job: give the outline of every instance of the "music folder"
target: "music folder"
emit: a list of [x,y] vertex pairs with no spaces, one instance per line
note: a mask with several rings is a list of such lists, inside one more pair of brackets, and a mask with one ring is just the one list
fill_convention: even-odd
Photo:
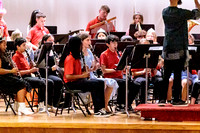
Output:
[[134,46],[135,45],[128,45],[124,50],[119,62],[116,69],[119,70],[123,70],[126,65],[129,65],[127,64],[126,63],[126,59],[128,55],[129,61],[130,64],[130,57],[131,57]]
[[40,51],[36,62],[37,66],[44,60],[42,59],[45,59],[47,53],[51,50],[53,42],[52,44],[52,42],[49,42],[42,44],[41,49]]

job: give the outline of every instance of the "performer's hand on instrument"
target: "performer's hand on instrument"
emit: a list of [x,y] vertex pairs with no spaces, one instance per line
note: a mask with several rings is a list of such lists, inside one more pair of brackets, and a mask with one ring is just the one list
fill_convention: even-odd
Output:
[[10,73],[17,74],[18,70],[19,72],[18,68],[14,68],[10,71],[12,72]]
[[38,71],[39,69],[35,67],[34,66],[31,70],[30,68],[30,73],[33,73]]
[[53,65],[55,66],[52,66],[52,71],[53,71],[57,70],[58,66],[57,65]]
[[82,78],[88,78],[90,75],[90,73],[88,72],[83,72],[82,74]]

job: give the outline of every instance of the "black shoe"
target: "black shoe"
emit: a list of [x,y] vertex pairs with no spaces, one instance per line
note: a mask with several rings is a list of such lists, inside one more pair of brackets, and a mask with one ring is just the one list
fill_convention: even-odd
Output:
[[186,104],[185,101],[180,100],[178,101],[174,101],[172,102],[173,106],[188,106],[187,102]]
[[166,104],[166,100],[161,100],[160,99],[159,104]]
[[165,106],[166,104],[166,100],[160,100],[158,104],[158,106]]

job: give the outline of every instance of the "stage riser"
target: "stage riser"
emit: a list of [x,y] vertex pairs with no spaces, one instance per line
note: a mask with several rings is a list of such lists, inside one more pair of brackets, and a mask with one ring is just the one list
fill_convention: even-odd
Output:
[[145,118],[143,119],[155,118],[155,120],[160,121],[200,121],[200,105],[196,104],[197,105],[179,106],[173,106],[170,104],[168,104],[164,106],[160,106],[157,104],[141,104],[137,106],[136,109],[137,110],[141,111],[141,117]]
[[52,128],[0,128],[0,133],[151,133],[149,132],[154,133],[199,133],[200,131],[188,130],[183,131],[177,130],[145,130],[147,129],[141,130],[132,130],[134,129],[129,130],[127,129],[121,130],[109,129],[111,130],[105,129],[76,129],[56,128],[50,129]]
[[148,119],[149,118],[157,118],[154,120],[161,121],[178,121],[176,122],[181,121],[200,121],[200,112],[194,112],[184,111],[185,112],[181,111],[183,112],[176,111],[178,112],[172,111],[174,112],[170,111],[169,112],[157,111],[152,111],[154,112],[146,111],[142,111],[141,113],[141,117]]

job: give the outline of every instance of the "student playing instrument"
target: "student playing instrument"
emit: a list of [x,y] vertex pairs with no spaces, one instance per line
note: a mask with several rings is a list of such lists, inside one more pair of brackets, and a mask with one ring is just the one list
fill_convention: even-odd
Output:
[[91,39],[89,35],[90,34],[84,33],[83,33],[78,36],[81,38],[82,42],[82,52],[83,52],[86,65],[89,67],[90,75],[90,79],[102,80],[104,81],[106,85],[104,94],[105,96],[105,107],[107,112],[111,112],[110,111],[108,107],[108,103],[110,99],[110,97],[115,96],[116,92],[117,92],[117,88],[119,87],[117,83],[114,79],[108,78],[98,78],[94,75],[93,70],[94,72],[97,68],[97,63],[99,62],[96,62],[92,53],[89,48],[90,48],[91,43]]
[[[117,54],[117,50],[118,42],[119,38],[117,36],[113,35],[108,35],[106,39],[106,44],[108,47],[108,49],[101,54],[100,59],[100,64],[102,69],[103,75],[104,73],[104,78],[112,78],[116,80],[119,86],[118,90],[117,103],[118,104],[117,109],[121,110],[125,104],[125,79],[123,79],[123,76],[122,71],[120,71],[116,70],[116,64],[118,64],[119,60],[119,55]],[[137,86],[133,81],[129,80],[128,86],[129,84],[128,102],[128,106],[130,111],[132,110],[132,106],[131,105],[136,96],[138,92],[138,88]]]
[[[92,39],[93,38],[95,37],[95,33],[91,33],[92,28],[91,30],[90,27],[91,26],[95,24],[99,23],[106,20],[109,12],[110,12],[110,8],[106,5],[102,5],[99,11],[99,15],[94,19],[92,20],[87,24],[86,31],[89,31]],[[109,32],[111,32],[115,31],[115,27],[113,26],[111,31]]]
[[15,103],[15,110],[18,111],[18,115],[24,114],[25,115],[30,115],[34,113],[32,112],[31,112],[26,108],[25,103],[25,96],[28,90],[29,92],[31,88],[29,84],[25,81],[20,79],[21,78],[15,75],[18,73],[18,68],[14,68],[10,67],[14,64],[11,64],[11,57],[8,57],[6,52],[5,51],[7,47],[6,42],[4,39],[3,41],[1,37],[0,39],[0,89],[3,93],[7,94],[12,95],[16,94]]
[[[25,57],[24,58],[23,52],[25,52],[26,48],[26,40],[23,38],[17,38],[15,41],[15,45],[17,49],[17,50],[13,57],[13,60],[16,64],[18,68],[20,73],[24,79],[25,80],[34,88],[38,88],[38,93],[39,97],[38,102],[39,100],[39,106],[38,111],[40,112],[44,112],[45,110],[44,106],[45,94],[45,79],[44,79],[40,77],[31,77],[31,73],[34,73],[38,71],[38,68],[37,68],[33,66],[32,65],[32,69],[30,66],[28,62]],[[51,95],[53,88],[53,82],[52,80],[48,80],[48,93],[50,93]],[[51,106],[51,102],[47,102],[50,104]]]
[[200,5],[198,1],[199,0],[194,0],[196,7],[198,8],[191,11],[184,9],[178,8],[177,6],[183,2],[180,0],[170,0],[170,6],[164,9],[162,13],[165,26],[165,35],[163,47],[163,51],[162,55],[164,59],[164,74],[163,85],[162,89],[160,96],[160,103],[166,103],[167,93],[169,81],[169,78],[172,72],[174,72],[174,82],[173,86],[174,90],[174,97],[173,104],[176,105],[181,105],[186,103],[181,100],[181,72],[184,68],[185,63],[186,59],[186,55],[188,48],[188,35],[187,20],[191,19],[195,19],[200,16],[200,12],[198,9],[200,9]]
[[87,92],[91,92],[94,109],[95,116],[100,117],[106,117],[110,116],[106,113],[105,107],[104,92],[104,81],[100,80],[95,80],[91,79],[89,80],[85,79],[88,78],[90,74],[88,73],[90,72],[82,72],[81,67],[81,65],[80,58],[81,60],[80,53],[82,49],[82,42],[80,38],[78,37],[71,37],[69,41],[67,51],[67,56],[64,62],[64,76],[63,78],[65,82],[70,89],[80,89],[83,91]]
[[[49,99],[50,97],[53,101],[53,107],[56,107],[59,100],[59,95],[60,97],[61,90],[63,86],[62,79],[59,78],[56,73],[56,70],[58,66],[58,59],[57,54],[54,50],[50,50],[48,58],[48,68],[49,66],[48,73],[48,79],[50,79],[54,82],[54,86],[57,86],[55,87],[54,88],[53,93],[49,95]],[[53,45],[57,45],[54,43],[54,39],[53,35],[49,34],[47,34],[43,36],[41,43],[42,44],[50,42],[52,42]],[[40,70],[41,76],[45,78],[46,76],[45,69],[41,68]]]

